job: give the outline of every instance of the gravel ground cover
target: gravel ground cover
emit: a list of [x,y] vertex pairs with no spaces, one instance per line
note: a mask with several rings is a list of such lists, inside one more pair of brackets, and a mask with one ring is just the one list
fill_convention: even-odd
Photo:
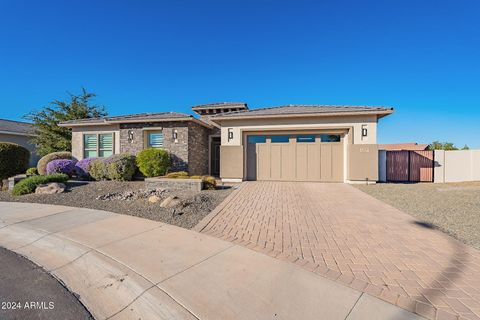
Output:
[[374,197],[387,203],[424,221],[466,243],[480,250],[480,182],[466,182],[462,183],[454,183],[436,184],[430,183],[408,184],[387,184],[365,185],[356,185],[357,188],[369,194]]
[[[213,190],[204,190],[200,192],[186,191],[176,191],[146,192],[144,181],[115,182],[117,181],[101,181],[88,183],[68,182],[66,192],[57,194],[31,194],[14,197],[7,191],[0,191],[0,201],[11,201],[50,204],[89,208],[103,210],[140,217],[163,222],[189,229],[194,227],[198,222],[219,204],[234,188],[229,188]],[[148,202],[148,196],[153,194],[158,195],[163,199],[169,196],[177,196],[180,204],[172,208],[160,208],[160,202],[152,203]],[[122,194],[127,196],[118,198],[115,194]],[[130,196],[133,192],[134,196]]]

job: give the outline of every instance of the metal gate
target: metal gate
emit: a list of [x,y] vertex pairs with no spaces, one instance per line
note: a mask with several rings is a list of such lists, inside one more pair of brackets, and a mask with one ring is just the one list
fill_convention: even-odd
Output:
[[411,151],[404,150],[400,151],[386,151],[387,181],[394,182],[433,182],[434,162],[434,151]]

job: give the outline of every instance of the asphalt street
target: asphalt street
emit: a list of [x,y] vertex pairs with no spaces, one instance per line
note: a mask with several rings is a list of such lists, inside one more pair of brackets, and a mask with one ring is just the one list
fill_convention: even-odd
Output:
[[5,320],[15,319],[28,320],[32,319],[39,320],[64,320],[66,319],[77,320],[94,319],[79,301],[75,295],[69,291],[60,283],[43,269],[30,261],[4,248],[0,248],[0,319]]

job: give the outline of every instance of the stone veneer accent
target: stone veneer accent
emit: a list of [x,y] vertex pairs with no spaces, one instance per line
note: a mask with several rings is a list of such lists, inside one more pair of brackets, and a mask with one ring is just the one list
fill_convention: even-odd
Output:
[[196,123],[190,122],[188,126],[189,128],[188,134],[189,164],[189,173],[193,175],[204,175],[208,174],[209,170],[209,135],[211,130]]
[[147,189],[152,189],[161,188],[171,190],[188,190],[200,192],[203,188],[203,183],[202,179],[179,179],[157,178],[145,178],[145,185]]
[[[172,160],[171,171],[187,171],[192,175],[202,175],[208,173],[208,137],[210,129],[190,121],[172,121],[170,122],[161,122],[153,123],[149,122],[120,124],[120,153],[126,153],[137,154],[144,149],[145,138],[144,134],[149,130],[161,129],[164,134],[164,148],[170,153]],[[133,142],[128,142],[128,131],[133,130]],[[177,129],[177,140],[173,141],[173,133]]]

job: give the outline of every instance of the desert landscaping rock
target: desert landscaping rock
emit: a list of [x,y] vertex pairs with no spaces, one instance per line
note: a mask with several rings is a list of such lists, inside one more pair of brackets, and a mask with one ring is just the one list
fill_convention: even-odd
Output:
[[162,195],[165,193],[165,189],[158,188],[154,189],[148,189],[130,190],[122,192],[117,192],[109,193],[101,195],[96,198],[98,200],[128,200],[126,201],[132,200],[148,198],[155,196],[161,199]]
[[161,199],[161,198],[155,195],[153,195],[148,198],[148,202],[152,203],[156,203],[160,201]]
[[163,200],[160,204],[160,207],[165,208],[170,208],[178,206],[181,202],[177,196],[175,196],[171,195]]
[[35,190],[36,195],[37,194],[51,194],[62,193],[65,191],[66,185],[62,183],[52,182],[51,183],[39,185]]
[[[39,203],[89,208],[136,216],[152,220],[159,221],[189,229],[194,227],[197,223],[226,198],[233,189],[205,190],[198,192],[184,190],[170,191],[162,189],[145,189],[144,181],[128,181],[124,182],[114,181],[100,181],[96,182],[81,183],[67,182],[65,192],[57,194],[32,194],[15,197],[8,191],[0,191],[0,201],[5,201]],[[156,195],[163,200],[171,195],[176,195],[181,202],[174,208],[161,208],[159,203],[153,204],[147,201],[151,195]]]

